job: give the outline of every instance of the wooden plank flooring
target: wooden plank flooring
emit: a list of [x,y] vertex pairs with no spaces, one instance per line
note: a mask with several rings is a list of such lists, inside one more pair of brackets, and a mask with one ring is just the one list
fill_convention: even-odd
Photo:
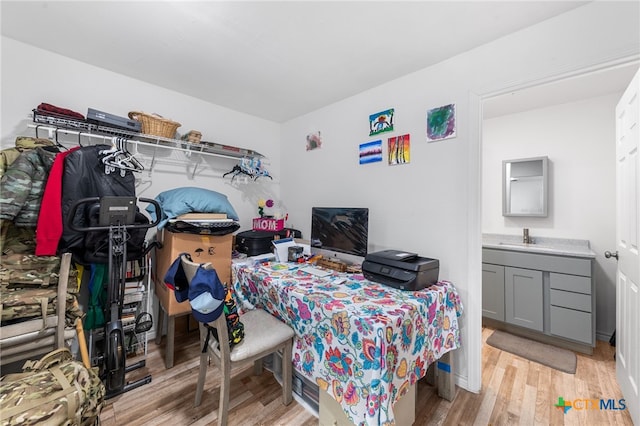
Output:
[[[438,398],[436,388],[419,381],[416,404],[416,425],[633,425],[627,410],[571,409],[565,414],[554,406],[561,395],[565,400],[586,399],[612,399],[617,401],[623,397],[615,379],[614,348],[607,343],[599,341],[592,356],[579,354],[576,375],[563,373],[497,349],[485,344],[483,350],[482,393],[474,394],[458,388],[455,400],[451,402]],[[176,342],[175,367],[167,370],[164,366],[164,342],[159,346],[150,341],[146,368],[128,374],[128,380],[151,372],[153,382],[107,401],[101,415],[102,426],[125,425],[217,425],[218,389],[217,367],[209,366],[202,405],[197,408],[193,407],[198,370],[199,354],[197,331],[181,334],[177,331]],[[295,401],[286,407],[281,404],[281,387],[270,372],[266,371],[260,376],[253,376],[252,367],[237,371],[233,380],[230,401],[229,425],[286,425],[305,426],[318,425],[318,419]],[[492,334],[492,329],[486,327],[483,331],[483,342]]]

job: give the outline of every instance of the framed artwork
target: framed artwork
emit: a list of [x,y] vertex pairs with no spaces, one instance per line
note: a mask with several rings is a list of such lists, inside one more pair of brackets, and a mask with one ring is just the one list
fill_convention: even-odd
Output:
[[391,165],[406,164],[410,162],[410,136],[411,135],[407,134],[402,136],[392,137],[388,139],[388,164]]
[[321,133],[319,130],[317,133],[312,133],[307,135],[306,138],[306,149],[307,151],[316,149],[321,147],[322,144]]
[[456,137],[456,118],[455,103],[431,109],[427,113],[427,141],[434,141],[447,139]]
[[359,145],[359,164],[367,164],[382,161],[382,140],[378,140],[376,141],[369,142]]
[[384,111],[373,114],[369,116],[369,125],[370,131],[369,136],[380,134],[380,133],[393,131],[394,124],[394,109],[389,109]]

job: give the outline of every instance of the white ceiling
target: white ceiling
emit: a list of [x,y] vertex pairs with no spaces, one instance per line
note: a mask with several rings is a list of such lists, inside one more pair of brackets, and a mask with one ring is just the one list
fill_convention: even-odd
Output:
[[249,2],[245,1],[12,1],[2,0],[1,5],[1,31],[4,36],[106,69],[242,112],[277,122],[286,121],[464,52],[587,3],[583,1],[470,1],[412,1],[408,2],[356,1],[352,2],[318,1]]
[[487,99],[483,102],[483,118],[487,119],[553,105],[578,101],[584,99],[617,93],[621,94],[628,85],[639,68],[638,61],[615,66],[544,84],[526,88]]

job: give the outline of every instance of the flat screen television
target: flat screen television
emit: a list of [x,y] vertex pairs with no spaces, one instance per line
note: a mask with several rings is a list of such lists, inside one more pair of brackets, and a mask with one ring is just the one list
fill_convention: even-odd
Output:
[[368,241],[368,208],[315,207],[314,207],[312,211],[311,233],[310,240],[312,252],[330,257],[335,257],[348,262],[361,262],[367,253]]

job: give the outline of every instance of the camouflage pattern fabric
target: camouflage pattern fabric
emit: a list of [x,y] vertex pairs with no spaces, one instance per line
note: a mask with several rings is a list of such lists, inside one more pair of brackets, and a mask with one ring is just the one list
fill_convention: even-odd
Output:
[[36,227],[43,194],[49,172],[56,156],[59,151],[54,147],[32,149],[21,153],[19,157],[11,164],[0,180],[0,219],[12,221],[19,227]]
[[36,244],[35,235],[36,228],[32,227],[17,227],[13,221],[4,220],[0,220],[0,251],[2,254],[23,253],[35,253]]
[[[46,288],[21,288],[11,289],[3,288],[0,292],[0,304],[2,308],[0,316],[2,325],[6,325],[21,320],[36,318],[55,314],[56,310],[57,291],[56,287],[50,287]],[[66,298],[66,312],[65,314],[67,327],[75,324],[75,318],[83,316],[82,312],[78,305],[74,295],[67,293]]]
[[27,361],[21,373],[6,375],[0,382],[0,426],[45,424],[48,425],[90,425],[95,423],[104,405],[105,388],[95,369],[88,369],[81,363],[74,360],[69,350],[65,348],[56,350],[46,355],[38,362]]
[[[50,285],[56,285],[59,279],[60,257],[56,256],[37,256],[33,254],[18,254],[4,255],[0,256],[0,287],[5,288],[30,287],[46,287]],[[77,280],[78,274],[76,268],[72,267],[69,272],[68,291],[74,293],[78,292]]]
[[18,136],[15,143],[15,147],[5,149],[0,152],[0,177],[2,177],[8,168],[20,155],[23,151],[34,149],[38,147],[51,146],[55,145],[53,141],[47,139],[22,136]]
[[[2,220],[0,232],[0,249],[4,254],[6,249],[16,252],[35,251],[35,228],[20,228],[16,227],[13,221]],[[22,136],[17,136],[15,143],[15,147],[5,149],[0,152],[0,178],[4,175],[7,170],[23,152],[40,147],[55,146],[54,142],[47,139]]]

